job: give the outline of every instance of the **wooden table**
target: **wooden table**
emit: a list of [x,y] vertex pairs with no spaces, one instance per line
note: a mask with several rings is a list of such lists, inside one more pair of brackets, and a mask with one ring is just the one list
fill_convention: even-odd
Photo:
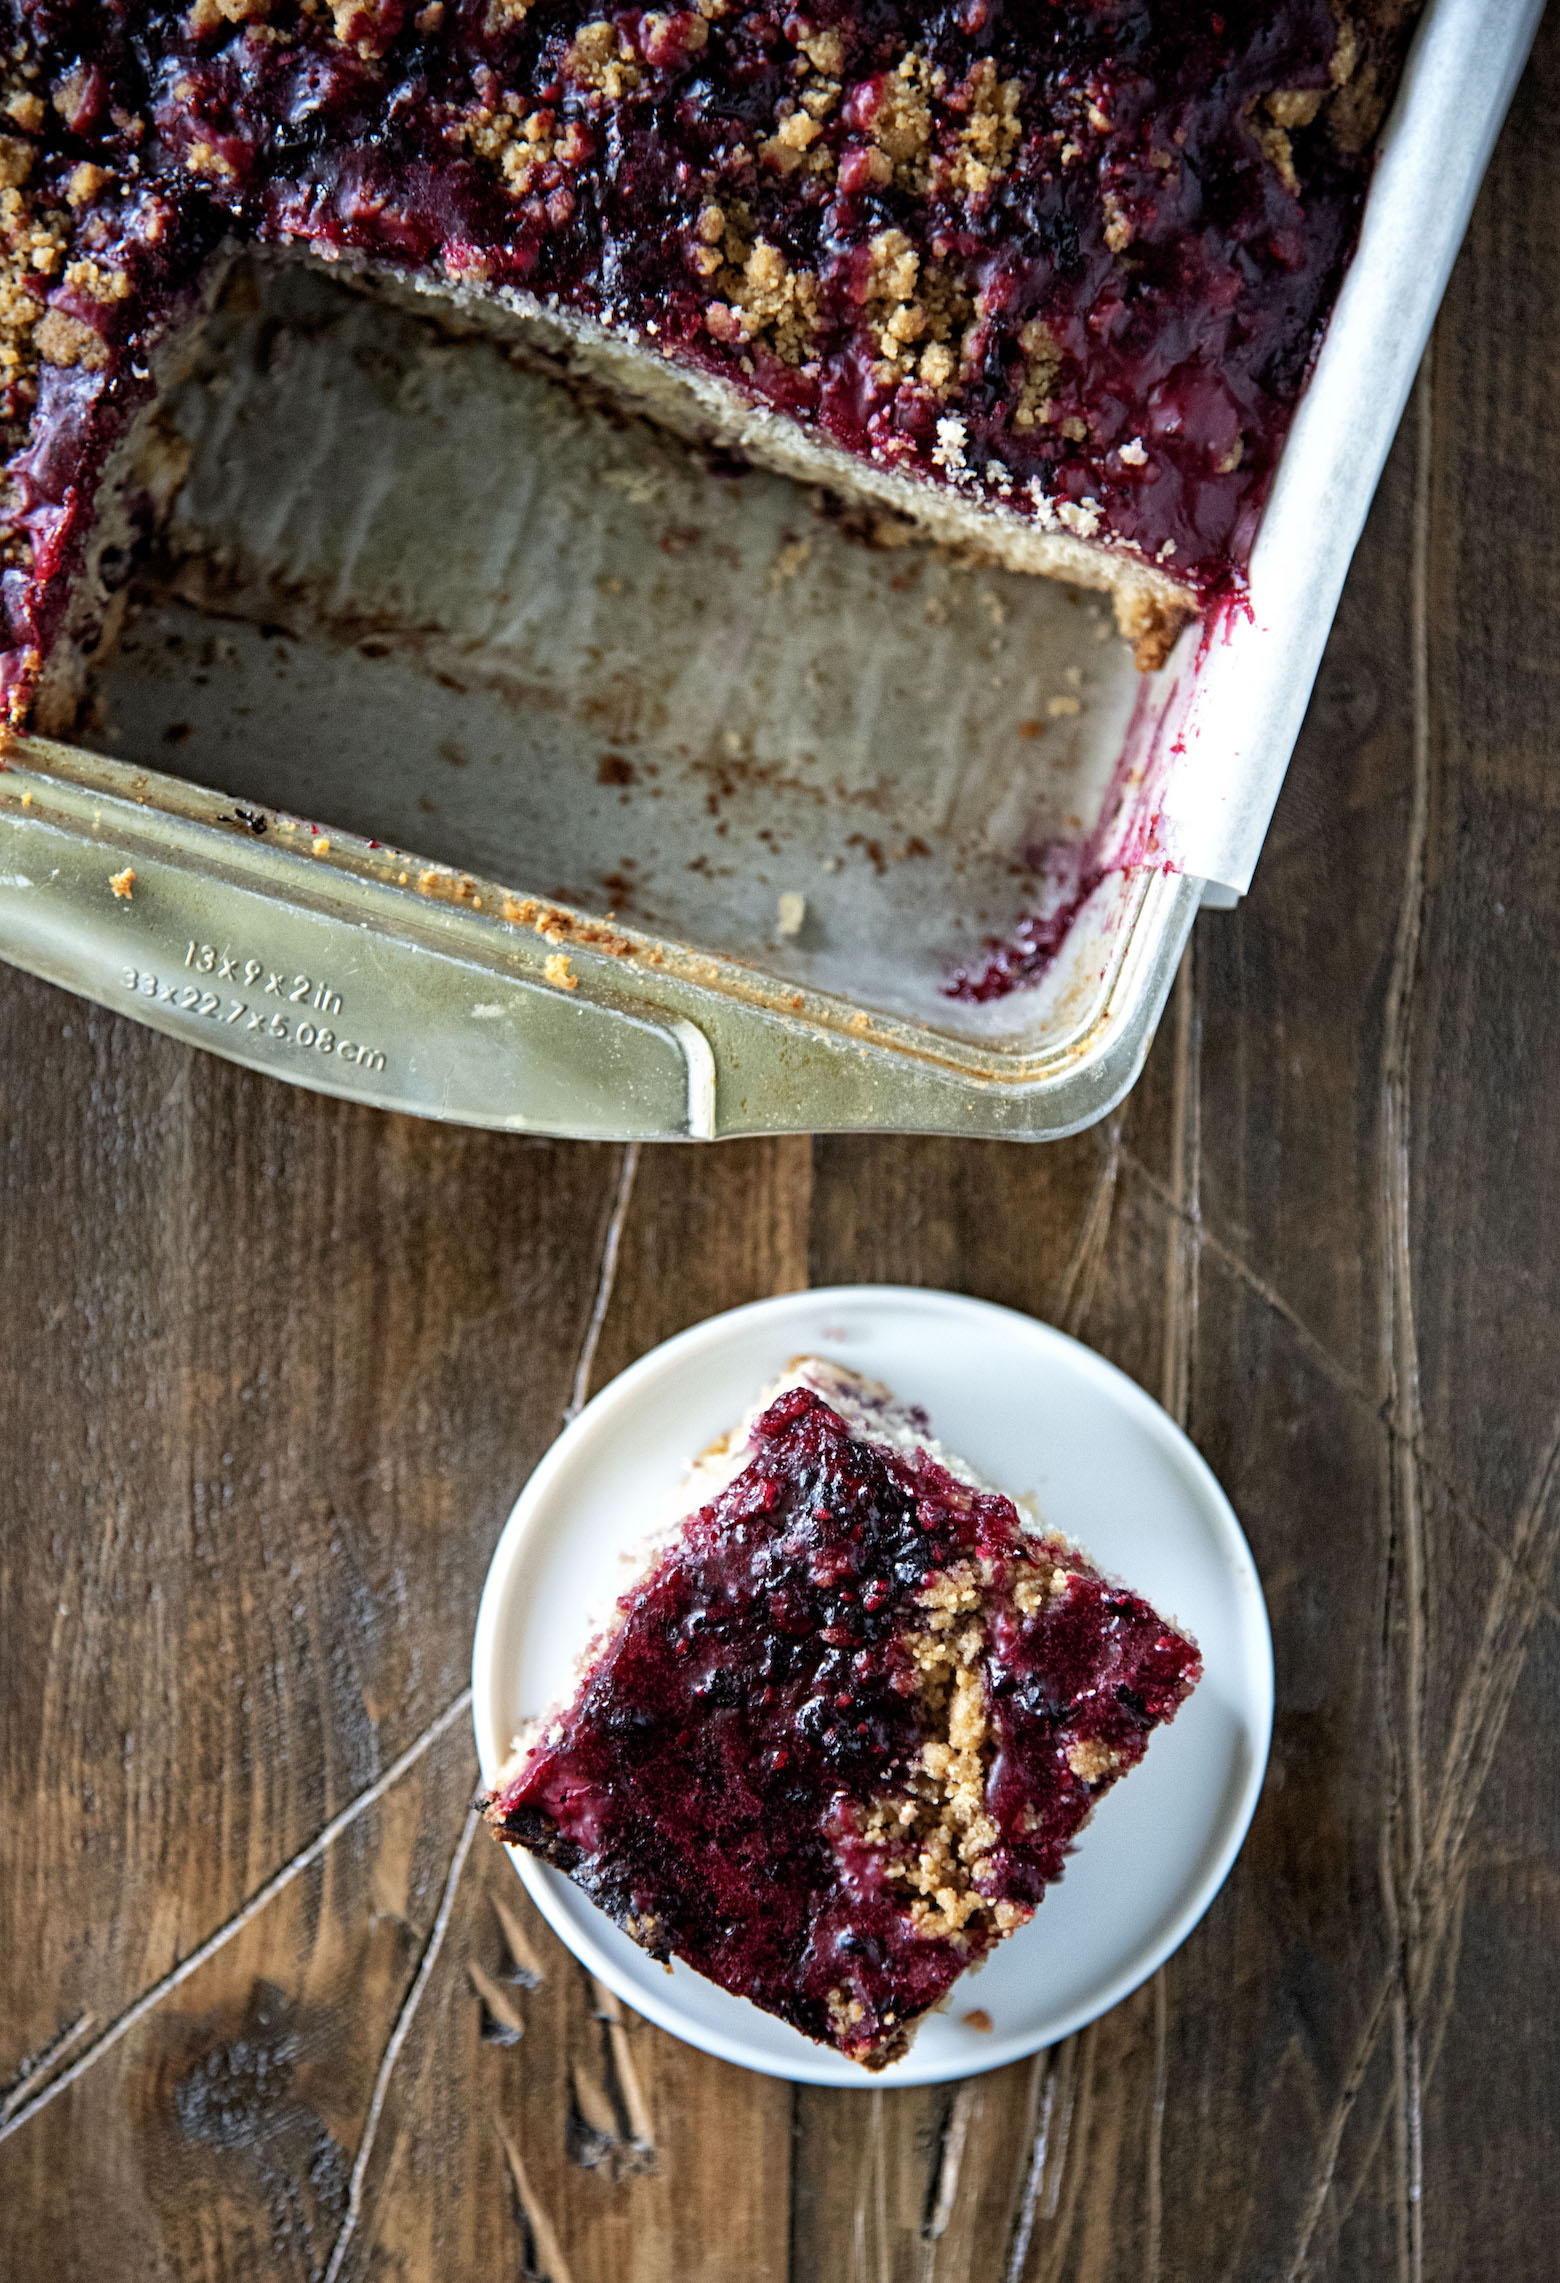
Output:
[[[1560,457],[1559,22],[1551,18],[1504,139],[1352,578],[1253,897],[1202,922],[1145,1077],[1121,1115],[1054,1148],[846,1139],[636,1151],[440,1130],[283,1090],[7,972],[0,981],[0,1675],[0,2268],[21,2279],[550,2277],[552,2283],[1039,2283],[1382,2276],[1518,2283],[1554,2272],[1560,2096],[1560,1643],[1554,1569],[1560,1521]],[[1095,1342],[1182,1417],[1228,1487],[1261,1561],[1278,1648],[1279,1708],[1269,1780],[1241,1861],[1205,1922],[1156,1979],[1101,2022],[1030,2062],[925,2092],[792,2090],[706,2059],[625,2014],[552,1940],[468,1808],[476,1775],[465,1685],[477,1591],[508,1504],[574,1405],[652,1343],[714,1310],[811,1281],[926,1281],[1026,1308]]]

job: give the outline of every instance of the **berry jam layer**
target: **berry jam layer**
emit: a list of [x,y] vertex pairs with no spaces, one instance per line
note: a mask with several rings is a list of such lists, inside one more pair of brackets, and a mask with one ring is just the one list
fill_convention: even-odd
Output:
[[151,348],[193,305],[220,248],[251,240],[600,325],[721,400],[766,409],[840,468],[902,483],[894,504],[941,501],[939,530],[985,528],[1007,560],[1112,587],[1146,664],[1157,662],[1183,616],[1239,579],[1265,487],[1353,240],[1375,132],[1412,0],[987,0],[928,7],[864,0],[600,12],[567,0],[0,0],[0,425],[10,481],[4,505],[5,688],[19,720],[64,617],[106,456],[151,388]]
[[1152,1730],[1172,1717],[1201,1674],[1197,1650],[1138,1597],[1102,1578],[1064,1541],[1025,1530],[1011,1501],[931,1455],[922,1417],[890,1406],[886,1391],[829,1365],[805,1365],[748,1429],[740,1473],[695,1515],[625,1599],[566,1711],[551,1720],[486,1806],[494,1829],[563,1870],[655,1957],[673,1957],[872,2070],[901,2055],[919,2018],[1002,1937],[1028,1921],[1100,1795],[1142,1757]]

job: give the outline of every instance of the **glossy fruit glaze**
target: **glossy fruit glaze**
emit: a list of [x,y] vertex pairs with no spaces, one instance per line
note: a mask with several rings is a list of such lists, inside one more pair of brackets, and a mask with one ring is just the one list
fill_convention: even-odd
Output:
[[10,356],[0,363],[0,404],[10,480],[4,529],[9,655],[0,672],[18,717],[82,556],[97,470],[150,386],[150,348],[190,304],[219,246],[244,239],[431,277],[488,293],[512,287],[638,332],[680,362],[719,373],[851,451],[1085,537],[1127,544],[1207,597],[1239,575],[1267,480],[1351,244],[1368,161],[1342,144],[1328,107],[1347,55],[1328,0],[957,0],[947,7],[813,0],[806,12],[712,0],[686,10],[595,14],[575,0],[0,0],[9,136]]
[[[752,1428],[752,1459],[629,1593],[575,1696],[488,1808],[496,1829],[560,1867],[657,1956],[677,1955],[719,1984],[869,2065],[893,2053],[905,2030],[998,1936],[986,1909],[951,1940],[922,1932],[894,1870],[895,1846],[870,1837],[874,1804],[910,1797],[932,1723],[914,1650],[939,1578],[970,1564],[981,1578],[984,1811],[995,1828],[976,1884],[1004,1925],[1029,1917],[1103,1789],[1141,1757],[1152,1729],[1171,1718],[1201,1672],[1197,1650],[1139,1598],[1097,1576],[1075,1555],[1023,1531],[1012,1501],[959,1481],[920,1450],[907,1456],[858,1438],[818,1394],[800,1386],[778,1396]],[[1067,1584],[1027,1614],[1016,1586],[1053,1558],[1067,1562]],[[1110,1772],[1090,1782],[1074,1770],[1110,1760]]]

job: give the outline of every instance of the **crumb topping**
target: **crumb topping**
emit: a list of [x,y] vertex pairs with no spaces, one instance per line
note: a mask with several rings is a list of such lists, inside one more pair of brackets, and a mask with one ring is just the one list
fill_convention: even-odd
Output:
[[932,114],[930,101],[935,75],[926,57],[912,50],[901,59],[894,71],[868,83],[854,102],[855,115],[889,165],[889,179],[901,188],[923,194],[930,186],[928,160],[932,139]]
[[729,346],[763,342],[784,365],[801,365],[817,338],[820,306],[818,279],[806,270],[793,270],[782,251],[755,233],[751,211],[739,201],[726,210],[714,204],[701,210],[697,224],[698,241],[693,251],[694,266],[714,283],[722,296],[708,303],[704,320],[711,337]]
[[868,245],[863,309],[879,350],[878,374],[891,382],[912,378],[941,402],[951,394],[960,371],[973,301],[953,270],[936,263],[927,263],[902,230],[881,231]]
[[1068,1749],[1066,1756],[1069,1769],[1083,1781],[1091,1784],[1099,1782],[1112,1772],[1118,1764],[1118,1758],[1112,1748],[1096,1737],[1075,1741]]
[[[0,136],[0,329],[0,404],[13,420],[36,401],[38,362],[76,362],[76,358],[57,354],[69,336],[56,326],[39,333],[48,315],[47,296],[60,271],[70,232],[69,212],[42,199],[32,185],[36,151],[29,140],[10,134]],[[13,83],[4,90],[4,110],[20,125],[42,124],[42,105],[30,91]]]
[[229,26],[263,22],[270,13],[270,0],[194,0],[187,21],[191,35],[198,39]]
[[[990,1651],[984,1589],[973,1565],[961,1563],[931,1581],[916,1598],[926,1614],[924,1630],[907,1634],[905,1644],[915,1668],[928,1731],[908,1795],[874,1801],[862,1820],[862,1836],[888,1850],[885,1873],[908,1892],[911,1920],[921,1936],[965,1946],[971,1921],[982,1920],[1003,1933],[1030,1915],[1025,1907],[982,1890],[1000,1834],[987,1809],[989,1774],[997,1743],[988,1715],[985,1677]],[[1013,1604],[1030,1616],[1066,1589],[1067,1571],[1020,1561],[1010,1584]]]
[[548,219],[564,223],[574,209],[567,177],[591,155],[591,141],[579,120],[560,123],[556,109],[544,105],[522,115],[518,98],[499,108],[479,106],[461,123],[460,132],[475,156],[495,166],[511,196],[522,199],[535,191],[549,194]]
[[839,2040],[843,2043],[849,2035],[865,2018],[865,2008],[859,1999],[847,1996],[845,1989],[835,1986],[826,1991],[826,2002],[829,2022]]
[[1012,165],[1022,137],[1019,110],[1023,87],[1017,78],[1001,79],[992,57],[980,58],[954,105],[967,113],[968,122],[957,134],[958,151],[949,174],[952,188],[969,197],[980,200]]
[[821,29],[802,28],[798,33],[796,43],[803,57],[823,78],[837,82],[843,71],[845,54],[843,36],[837,28],[829,27]]
[[579,87],[614,103],[639,86],[641,76],[634,49],[625,31],[605,20],[598,20],[582,26],[562,59],[563,75]]
[[1019,330],[1018,343],[1023,359],[1023,373],[1012,416],[1013,426],[1021,431],[1049,421],[1052,396],[1062,362],[1061,346],[1043,320],[1032,317]]

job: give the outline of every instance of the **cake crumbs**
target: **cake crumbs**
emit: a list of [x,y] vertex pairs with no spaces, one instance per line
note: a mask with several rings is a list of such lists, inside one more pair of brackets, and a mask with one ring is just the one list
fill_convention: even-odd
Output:
[[135,873],[132,867],[126,866],[122,871],[109,877],[109,885],[116,899],[128,901],[132,898]]
[[548,983],[565,990],[571,991],[577,988],[578,979],[573,972],[570,960],[567,955],[560,952],[552,952],[545,959],[543,969],[544,978]]
[[770,569],[768,583],[771,591],[777,591],[789,581],[795,578],[812,553],[812,541],[806,538],[789,538],[784,540]]

